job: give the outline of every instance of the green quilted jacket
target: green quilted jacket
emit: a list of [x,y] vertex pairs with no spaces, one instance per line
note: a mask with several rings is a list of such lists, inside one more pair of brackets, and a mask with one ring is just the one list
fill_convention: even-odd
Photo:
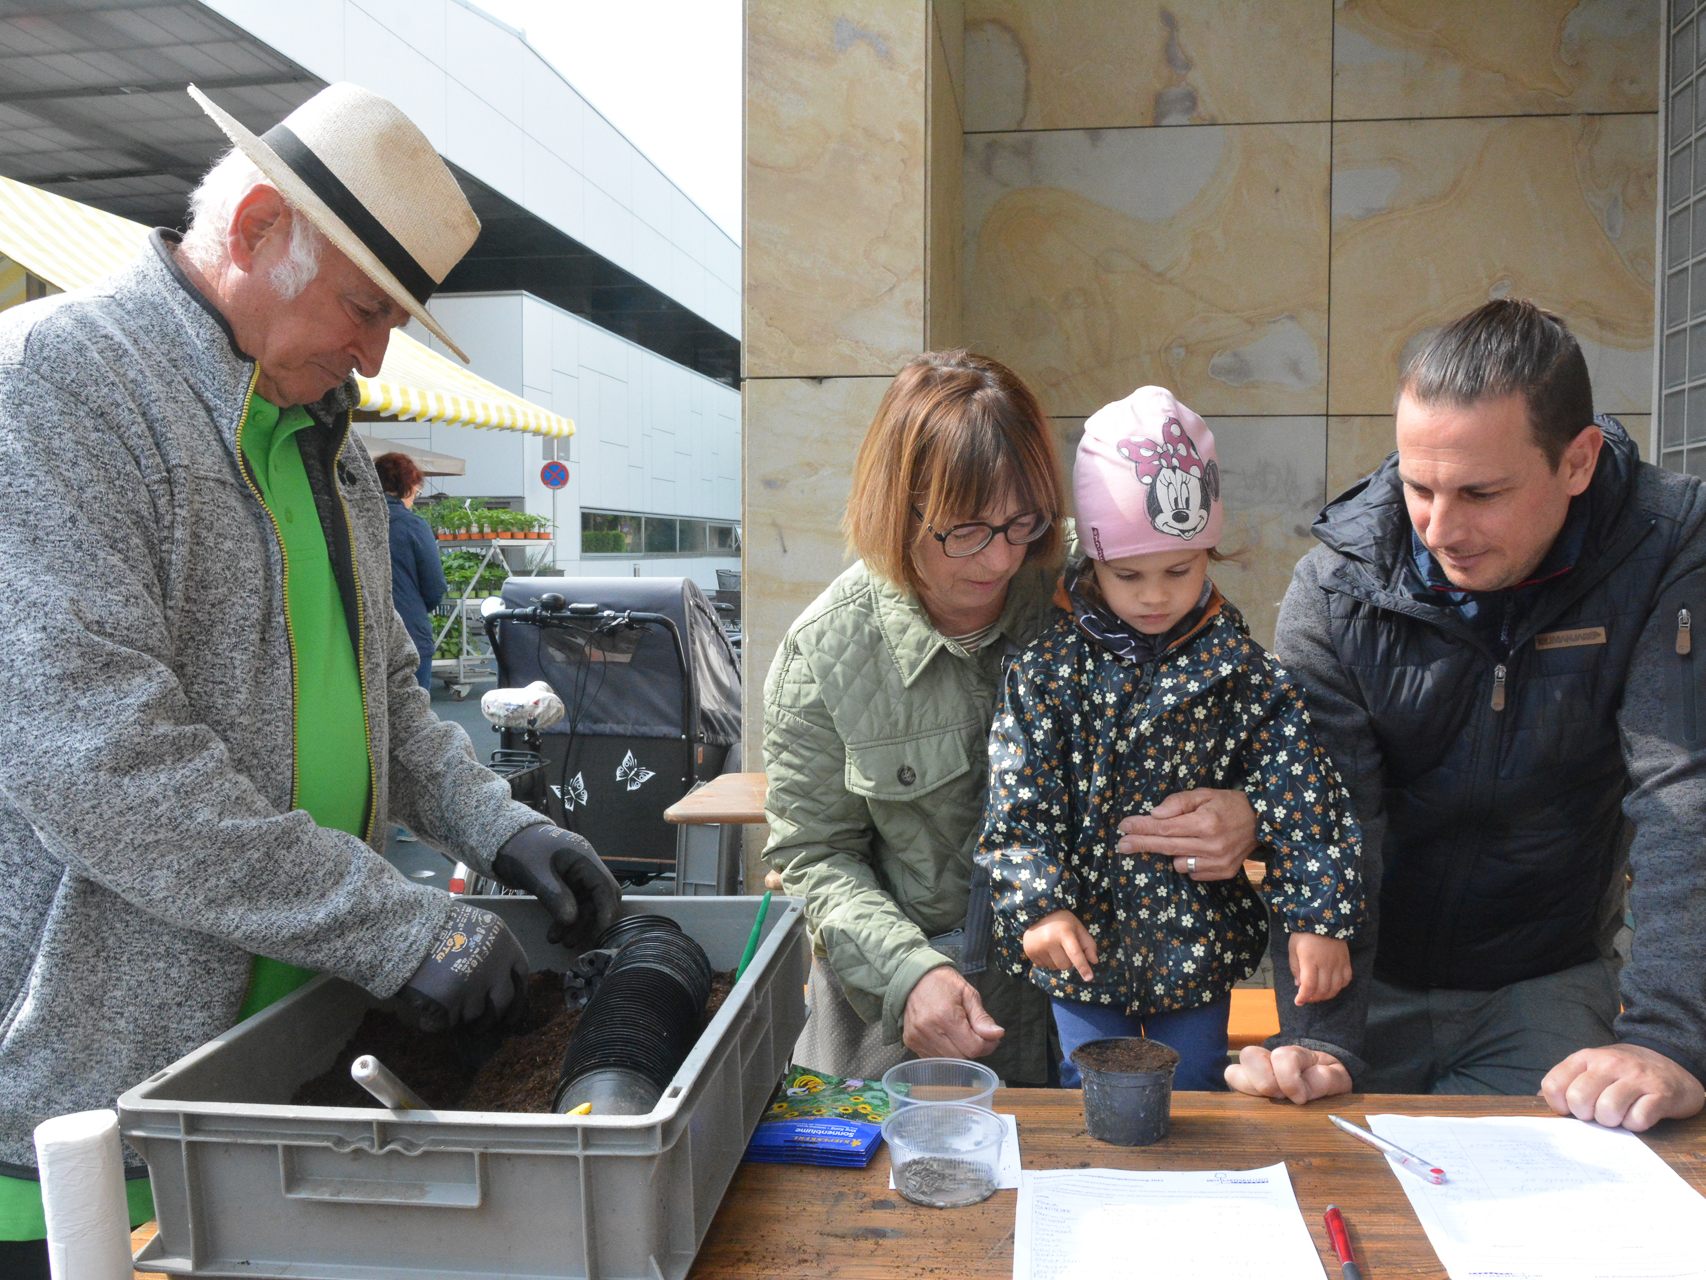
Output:
[[[1024,565],[1014,580],[1000,625],[1003,639],[968,654],[939,634],[912,593],[872,574],[859,562],[839,576],[795,621],[779,647],[765,687],[765,756],[769,783],[767,860],[781,873],[787,893],[804,897],[817,956],[825,957],[861,1018],[882,1027],[885,1042],[899,1043],[906,1000],[920,977],[950,960],[927,941],[960,926],[965,917],[974,850],[987,789],[988,733],[1006,662],[1034,637],[1048,619],[1059,566]],[[1048,1007],[1020,982],[991,968],[969,977],[1009,1036],[988,1063],[1005,1078],[1041,1078]],[[1003,1062],[1009,1042],[1037,1062]]]

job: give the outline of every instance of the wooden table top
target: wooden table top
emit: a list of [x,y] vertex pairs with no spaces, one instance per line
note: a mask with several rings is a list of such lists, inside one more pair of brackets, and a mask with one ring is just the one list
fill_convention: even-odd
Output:
[[766,820],[764,807],[767,790],[767,776],[762,772],[722,774],[690,792],[665,810],[663,815],[666,821],[678,824],[763,824]]
[[[1326,1121],[1329,1110],[1364,1124],[1369,1114],[1454,1115],[1552,1115],[1538,1098],[1345,1095],[1303,1107],[1226,1094],[1176,1093],[1171,1131],[1163,1142],[1144,1148],[1119,1148],[1090,1139],[1085,1130],[1080,1092],[1073,1090],[1003,1090],[996,1095],[996,1109],[1017,1114],[1025,1168],[1240,1169],[1285,1162],[1304,1218],[1329,1278],[1340,1274],[1321,1222],[1327,1203],[1341,1206],[1365,1280],[1439,1280],[1445,1274],[1393,1171],[1379,1153],[1339,1132]],[[833,1276],[846,1280],[931,1276],[963,1280],[1011,1280],[1017,1191],[1003,1189],[978,1206],[938,1211],[913,1205],[887,1187],[890,1165],[885,1146],[864,1170],[741,1163],[690,1271],[691,1280],[751,1280],[755,1277]],[[1695,1189],[1706,1195],[1706,1118],[1706,1112],[1687,1121],[1665,1123],[1642,1137]],[[133,1249],[139,1249],[155,1232],[151,1223],[133,1233]],[[137,1280],[169,1280],[139,1272]]]
[[[1343,1212],[1365,1280],[1444,1277],[1444,1272],[1384,1156],[1330,1126],[1329,1110],[1363,1124],[1367,1114],[1551,1115],[1539,1098],[1347,1095],[1301,1107],[1233,1095],[1197,1093],[1176,1094],[1169,1138],[1149,1148],[1121,1148],[1098,1142],[1085,1133],[1080,1092],[1064,1090],[1007,1090],[996,1094],[996,1109],[1016,1113],[1025,1168],[1240,1169],[1286,1162],[1301,1211],[1330,1278],[1340,1274],[1321,1222],[1325,1205],[1336,1202]],[[694,1280],[741,1280],[762,1276],[835,1276],[842,1280],[927,1276],[972,1280],[1011,1280],[1017,1190],[998,1191],[982,1204],[950,1211],[916,1207],[888,1188],[889,1160],[884,1147],[864,1170],[742,1163],[689,1273]],[[1706,1195],[1706,1118],[1704,1114],[1686,1122],[1668,1122],[1644,1137],[1694,1187]]]

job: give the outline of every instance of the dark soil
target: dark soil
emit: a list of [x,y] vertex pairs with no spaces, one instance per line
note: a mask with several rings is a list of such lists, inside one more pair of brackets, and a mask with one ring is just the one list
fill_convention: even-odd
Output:
[[[518,1029],[507,1037],[471,1035],[454,1031],[432,1034],[414,1029],[380,1007],[370,1010],[329,1071],[305,1083],[291,1100],[294,1105],[379,1108],[380,1104],[350,1078],[349,1065],[357,1057],[367,1053],[377,1058],[435,1110],[550,1113],[567,1045],[581,1014],[564,1006],[561,973],[536,972],[530,978],[527,1010]],[[732,988],[733,973],[714,974],[706,1014],[708,1023]]]
[[1093,1041],[1073,1051],[1072,1058],[1081,1070],[1128,1073],[1169,1071],[1179,1062],[1179,1055],[1174,1049],[1159,1042],[1137,1037],[1128,1037]]

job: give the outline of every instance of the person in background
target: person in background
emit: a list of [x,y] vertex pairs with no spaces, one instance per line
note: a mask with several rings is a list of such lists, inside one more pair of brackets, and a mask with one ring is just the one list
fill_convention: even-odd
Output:
[[[1033,394],[1010,369],[987,357],[952,350],[918,356],[901,370],[882,399],[857,457],[844,528],[858,557],[789,627],[770,670],[764,693],[764,749],[769,780],[767,857],[789,892],[805,898],[814,947],[807,1023],[793,1055],[797,1064],[843,1076],[874,1077],[910,1055],[983,1058],[1010,1083],[1046,1084],[1051,1062],[1048,1002],[1037,988],[987,964],[990,895],[986,881],[974,880],[973,850],[987,788],[987,733],[1007,663],[1049,620],[1061,562],[1062,487],[1053,432]],[[1127,817],[1121,841],[1202,859],[1229,875],[1254,844],[1248,802],[1234,792],[1176,793],[1160,816]]]
[[[1635,443],[1615,419],[1594,415],[1587,361],[1565,322],[1524,299],[1499,299],[1458,318],[1419,345],[1398,382],[1395,455],[1324,509],[1313,529],[1320,543],[1298,563],[1278,619],[1278,653],[1305,687],[1322,737],[1342,771],[1365,834],[1367,878],[1377,924],[1352,948],[1356,974],[1321,1045],[1246,1049],[1228,1077],[1237,1089],[1301,1102],[1341,1091],[1542,1094],[1556,1112],[1637,1131],[1702,1110],[1706,1064],[1706,876],[1701,833],[1706,798],[1706,655],[1693,652],[1692,629],[1706,607],[1706,490],[1699,479],[1640,463]],[[1626,891],[1635,934],[1629,960],[1620,966],[1612,943],[1624,921]]]
[[[1176,1088],[1224,1089],[1231,988],[1255,970],[1268,939],[1268,912],[1284,927],[1301,1005],[1333,1000],[1350,980],[1349,948],[1363,917],[1359,835],[1343,786],[1312,730],[1299,688],[1250,637],[1241,615],[1207,577],[1222,534],[1225,511],[1214,439],[1205,422],[1164,388],[1149,385],[1095,413],[1086,423],[1074,471],[1078,545],[1087,557],[1069,565],[1065,582],[1072,611],[1058,614],[1011,666],[989,744],[991,780],[976,860],[991,878],[999,965],[1049,994],[1060,1047],[1060,1081],[1075,1088],[1082,1080],[1071,1053],[1090,1039],[1144,1034],[1179,1051]],[[1240,788],[1252,801],[1267,859],[1266,910],[1246,877],[1199,881],[1191,857],[1182,873],[1168,859],[1113,854],[1120,817],[1144,810],[1180,787]]]
[[[393,814],[452,854],[543,900],[561,931],[596,932],[614,916],[621,891],[592,849],[510,798],[508,784],[477,764],[464,730],[436,718],[416,678],[420,656],[392,606],[387,508],[371,462],[350,431],[354,371],[377,375],[391,332],[411,316],[453,346],[423,304],[476,238],[478,219],[428,140],[393,104],[353,84],[332,84],[260,138],[192,88],[191,93],[236,145],[195,188],[186,236],[159,230],[133,265],[93,287],[16,307],[0,318],[0,593],[15,604],[0,627],[0,681],[12,696],[0,725],[0,1088],[0,1273],[13,1280],[49,1275],[32,1130],[49,1116],[99,1107],[321,971],[353,981],[426,1027],[489,1026],[514,1015],[528,970],[521,945],[498,917],[404,877],[380,855],[378,837]],[[132,1151],[126,1165],[133,1223],[152,1212],[144,1170]]]
[[431,614],[445,596],[446,584],[435,536],[425,519],[411,510],[426,480],[418,465],[406,454],[391,451],[374,459],[374,466],[387,499],[393,604],[420,656],[417,678],[423,689],[431,689],[431,665],[434,646]]

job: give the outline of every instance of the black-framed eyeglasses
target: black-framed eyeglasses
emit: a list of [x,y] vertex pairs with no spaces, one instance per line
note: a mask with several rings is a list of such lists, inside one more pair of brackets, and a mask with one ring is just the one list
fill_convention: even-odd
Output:
[[946,555],[953,558],[963,558],[975,555],[988,546],[997,535],[1004,536],[1010,544],[1018,546],[1030,544],[1044,535],[1052,524],[1051,517],[1036,511],[1022,513],[999,525],[992,525],[986,522],[968,522],[955,525],[944,531],[938,531],[926,522],[922,511],[915,505],[911,511],[931,535],[941,544]]

